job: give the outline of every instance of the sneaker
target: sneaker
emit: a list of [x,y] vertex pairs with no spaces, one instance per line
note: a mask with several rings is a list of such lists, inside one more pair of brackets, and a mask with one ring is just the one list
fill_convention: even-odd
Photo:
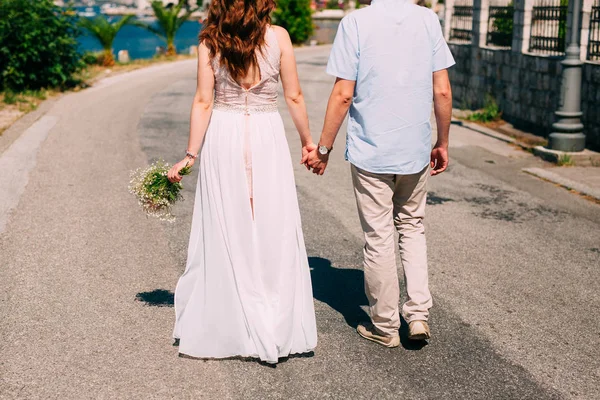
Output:
[[423,340],[430,339],[431,336],[429,327],[427,321],[420,320],[416,320],[409,323],[409,333],[408,338],[412,340]]
[[364,338],[368,340],[372,341],[386,347],[391,348],[398,347],[400,344],[400,339],[398,335],[394,336],[383,336],[378,333],[372,325],[368,327],[363,325],[358,325],[357,330],[358,334]]

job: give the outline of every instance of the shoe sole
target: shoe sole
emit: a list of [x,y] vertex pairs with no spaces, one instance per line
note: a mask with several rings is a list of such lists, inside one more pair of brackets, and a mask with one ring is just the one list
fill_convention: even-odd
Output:
[[426,340],[430,339],[430,334],[424,333],[419,333],[421,334],[410,335],[407,337],[411,340]]
[[390,348],[394,348],[399,346],[399,344],[390,344],[383,342],[371,337],[367,336],[363,334],[359,331],[357,329],[357,333],[362,337],[368,340],[378,344],[385,347]]

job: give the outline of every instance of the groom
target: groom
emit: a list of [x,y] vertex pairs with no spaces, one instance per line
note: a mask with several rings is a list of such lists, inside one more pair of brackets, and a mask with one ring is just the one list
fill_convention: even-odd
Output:
[[[432,303],[428,285],[426,242],[423,222],[426,200],[426,184],[429,175],[436,175],[444,171],[448,164],[448,140],[452,106],[451,90],[447,70],[455,62],[443,37],[438,18],[431,10],[415,5],[409,0],[373,0],[371,6],[351,13],[340,22],[326,71],[337,78],[329,100],[323,129],[318,147],[303,159],[319,175],[324,174],[337,132],[350,109],[345,158],[350,161],[354,188],[360,219],[365,236],[364,257],[365,287],[372,323],[358,326],[357,331],[363,337],[387,347],[399,346],[400,311],[409,326],[409,338],[419,340],[431,338],[427,321]],[[399,285],[395,253],[394,229],[398,231],[401,260],[404,268],[407,300],[399,311]],[[430,118],[432,99],[437,123],[437,141],[432,151]]]

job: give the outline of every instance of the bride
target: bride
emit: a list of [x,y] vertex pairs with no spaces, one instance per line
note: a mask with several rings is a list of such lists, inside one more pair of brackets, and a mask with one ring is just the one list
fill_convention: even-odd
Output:
[[270,14],[275,7],[274,0],[213,0],[199,39],[197,88],[191,112],[191,126],[186,156],[167,173],[173,183],[181,180],[180,170],[187,165],[199,164],[199,173],[186,269],[178,282],[175,294],[176,320],[173,337],[179,340],[179,353],[198,358],[253,357],[272,364],[291,354],[311,352],[318,343],[308,262],[304,242],[291,160],[282,120],[277,108],[277,91],[280,76],[286,103],[303,144],[302,153],[306,154],[316,147],[311,138],[305,104],[299,83],[292,44],[286,29],[270,25]]

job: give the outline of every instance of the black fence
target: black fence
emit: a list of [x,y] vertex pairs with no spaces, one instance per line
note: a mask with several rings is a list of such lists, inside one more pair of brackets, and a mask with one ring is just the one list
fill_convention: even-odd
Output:
[[453,14],[451,20],[450,35],[450,39],[454,41],[465,42],[471,42],[472,36],[473,10],[473,4],[472,0],[459,0],[454,3]]
[[513,29],[513,25],[514,7],[511,2],[510,4],[503,6],[490,5],[489,9],[488,30],[486,44],[489,45],[501,47],[512,47]]
[[590,22],[590,32],[588,48],[588,60],[600,61],[600,0],[596,0],[592,6]]
[[529,52],[536,53],[542,53],[550,55],[562,55],[565,51],[565,43],[567,23],[568,0],[535,0],[534,6],[532,12],[531,32],[529,48]]

